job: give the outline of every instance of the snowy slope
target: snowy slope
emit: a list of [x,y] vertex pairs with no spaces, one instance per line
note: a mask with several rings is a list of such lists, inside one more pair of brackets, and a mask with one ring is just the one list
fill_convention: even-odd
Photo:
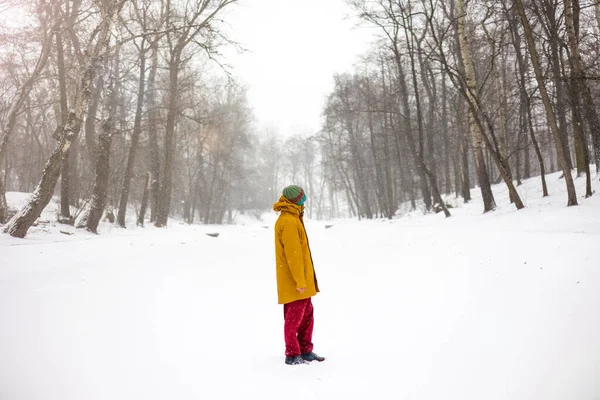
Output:
[[[266,223],[221,227],[177,225],[161,230],[155,228],[118,230],[98,236],[78,232],[72,236],[39,232],[24,240],[0,238],[0,400],[183,399],[469,399],[600,399],[600,280],[598,242],[600,238],[600,192],[577,207],[567,208],[563,182],[556,174],[548,177],[552,196],[542,199],[537,178],[518,188],[528,208],[517,212],[509,204],[504,187],[494,187],[499,209],[484,216],[476,189],[474,202],[452,210],[453,218],[415,213],[390,221],[336,221],[332,229],[325,229],[325,222],[308,221],[307,227],[322,292],[315,297],[315,351],[328,357],[324,363],[293,367],[283,365],[283,311],[276,301],[272,227],[274,216]],[[218,229],[218,239],[205,235]],[[577,179],[580,194],[584,180]]]

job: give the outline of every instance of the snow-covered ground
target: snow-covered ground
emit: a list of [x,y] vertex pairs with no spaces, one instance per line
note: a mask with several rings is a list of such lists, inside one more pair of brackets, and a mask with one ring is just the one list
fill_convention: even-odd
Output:
[[[324,363],[290,367],[283,363],[283,314],[276,297],[272,226],[275,218],[241,226],[187,226],[175,224],[166,229],[116,229],[103,225],[99,236],[78,232],[70,236],[58,233],[59,228],[36,228],[26,240],[0,237],[0,400],[304,399],[559,400],[600,400],[600,192],[575,207],[567,208],[563,181],[555,174],[548,177],[552,196],[542,199],[539,179],[528,180],[519,190],[528,208],[518,211],[508,204],[505,187],[494,187],[499,210],[482,216],[478,190],[472,190],[475,200],[452,210],[454,216],[412,214],[390,221],[336,221],[330,230],[324,227],[331,222],[309,221],[307,227],[322,292],[315,297],[315,351],[327,357]],[[584,179],[577,179],[580,196],[583,192]],[[205,234],[219,231],[217,239]]]

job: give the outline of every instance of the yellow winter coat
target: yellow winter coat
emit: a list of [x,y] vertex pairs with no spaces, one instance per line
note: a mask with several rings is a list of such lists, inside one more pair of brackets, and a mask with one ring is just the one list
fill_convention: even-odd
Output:
[[[275,237],[276,271],[278,295],[278,304],[284,304],[314,296],[319,291],[306,232],[302,218],[304,207],[296,205],[282,196],[278,202],[274,204],[273,209],[281,213],[275,225]],[[307,289],[302,294],[295,289],[303,287]]]

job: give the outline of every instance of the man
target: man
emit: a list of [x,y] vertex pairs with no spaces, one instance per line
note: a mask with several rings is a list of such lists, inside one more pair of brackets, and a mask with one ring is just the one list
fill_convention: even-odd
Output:
[[313,317],[313,307],[311,299],[319,290],[314,269],[307,236],[303,221],[304,204],[307,199],[303,189],[295,184],[283,189],[283,193],[278,202],[274,204],[273,209],[281,213],[275,225],[276,270],[278,294],[278,303],[284,305],[284,332],[286,348],[285,353],[285,363],[289,365],[305,364],[315,360],[320,362],[326,360],[313,352],[312,334],[314,322]]

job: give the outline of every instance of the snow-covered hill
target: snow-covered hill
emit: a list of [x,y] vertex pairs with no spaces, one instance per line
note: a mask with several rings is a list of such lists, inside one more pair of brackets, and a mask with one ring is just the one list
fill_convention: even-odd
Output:
[[[272,226],[275,215],[266,222],[222,227],[173,225],[166,229],[115,229],[98,236],[80,232],[70,236],[38,230],[23,240],[1,235],[0,252],[0,399],[34,400],[207,399],[430,399],[591,400],[600,398],[600,267],[598,247],[600,236],[600,193],[580,201],[580,206],[567,208],[564,182],[555,174],[548,176],[551,196],[542,199],[539,179],[528,180],[519,189],[527,208],[518,212],[509,203],[504,186],[493,187],[499,209],[483,216],[479,193],[473,189],[474,201],[452,208],[453,218],[414,212],[394,220],[308,222],[307,227],[322,292],[315,297],[315,351],[328,357],[325,363],[291,367],[283,364],[283,314],[276,297]],[[579,195],[583,194],[584,179],[576,179]],[[207,236],[218,229],[219,237]]]

